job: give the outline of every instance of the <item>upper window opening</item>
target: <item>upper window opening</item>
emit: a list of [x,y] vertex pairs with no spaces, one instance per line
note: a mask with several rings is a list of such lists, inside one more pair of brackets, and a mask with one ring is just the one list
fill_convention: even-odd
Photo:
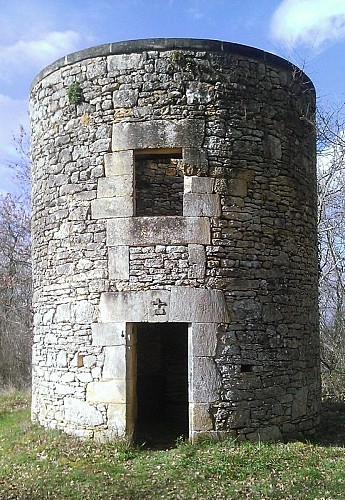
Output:
[[165,149],[142,149],[135,151],[135,174],[136,216],[182,216],[183,212],[183,188],[184,182],[182,166],[182,148],[177,148]]

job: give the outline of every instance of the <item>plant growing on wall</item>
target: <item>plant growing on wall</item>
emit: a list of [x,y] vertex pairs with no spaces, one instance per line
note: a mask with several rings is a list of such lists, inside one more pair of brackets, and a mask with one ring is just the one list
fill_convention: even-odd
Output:
[[77,105],[83,102],[84,100],[83,92],[81,87],[79,83],[78,82],[74,82],[69,86],[68,91],[68,95],[69,103],[72,105]]

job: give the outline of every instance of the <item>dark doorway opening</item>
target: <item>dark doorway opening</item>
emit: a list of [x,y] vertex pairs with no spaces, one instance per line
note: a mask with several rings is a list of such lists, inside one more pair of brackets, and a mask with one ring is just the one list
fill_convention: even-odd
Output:
[[166,447],[174,445],[178,437],[187,438],[189,430],[188,405],[188,325],[184,323],[144,323],[137,325],[137,413],[135,437],[136,442],[151,447]]

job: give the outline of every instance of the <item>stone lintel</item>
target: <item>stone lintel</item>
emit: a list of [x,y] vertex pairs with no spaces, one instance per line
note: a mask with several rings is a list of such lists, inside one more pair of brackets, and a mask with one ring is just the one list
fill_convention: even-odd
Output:
[[172,287],[171,291],[170,314],[170,322],[207,323],[227,323],[230,321],[229,314],[223,292],[219,290],[213,290],[197,288],[181,287]]
[[134,213],[134,201],[133,197],[127,196],[121,196],[123,197],[105,198],[101,198],[92,200],[91,205],[91,213],[92,219],[106,219],[120,217],[131,217]]
[[216,217],[221,215],[220,197],[219,194],[193,193],[185,193],[183,197],[183,215],[187,217],[189,216],[200,217]]
[[184,119],[175,121],[169,120],[152,120],[145,122],[137,122],[113,123],[112,146],[113,151],[122,151],[139,149],[160,148],[192,147],[197,148],[202,145],[204,137],[204,121],[196,119]]
[[171,290],[156,290],[121,292],[106,292],[102,293],[100,301],[100,318],[102,322],[150,322],[218,323],[229,323],[229,315],[222,290],[208,290],[199,288],[179,287],[172,287]]
[[209,219],[205,217],[156,216],[158,217],[127,217],[115,218],[107,222],[107,245],[112,246],[123,245],[127,246],[146,245],[155,245],[159,244],[168,245],[205,244],[210,244],[210,226]]
[[118,322],[123,321],[135,323],[136,322],[165,322],[169,321],[169,313],[170,291],[164,290],[150,290],[148,291],[110,292],[102,293],[100,301],[100,317],[102,322]]

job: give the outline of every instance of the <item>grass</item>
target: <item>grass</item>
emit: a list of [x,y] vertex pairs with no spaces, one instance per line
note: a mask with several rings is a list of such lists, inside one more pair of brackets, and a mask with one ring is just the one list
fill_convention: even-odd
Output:
[[185,441],[178,443],[175,448],[167,450],[150,450],[133,447],[123,442],[99,445],[89,441],[83,442],[55,431],[48,431],[30,423],[29,412],[29,399],[26,393],[0,394],[0,500],[85,499],[246,499],[345,499],[345,430],[344,407],[325,406],[325,423],[314,443],[237,443],[233,441],[213,442],[207,440],[195,446]]

